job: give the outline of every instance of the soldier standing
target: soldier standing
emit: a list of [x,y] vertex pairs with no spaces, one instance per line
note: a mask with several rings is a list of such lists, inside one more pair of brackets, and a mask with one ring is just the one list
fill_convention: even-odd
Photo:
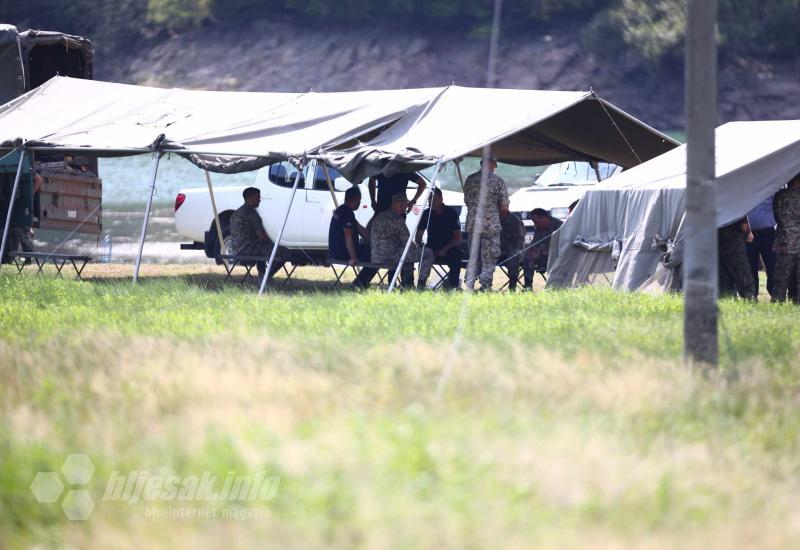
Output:
[[[409,202],[404,192],[393,195],[390,208],[375,215],[369,225],[371,253],[371,262],[390,268],[394,270],[401,258],[410,234],[405,222],[405,214]],[[413,262],[419,258],[420,250],[412,242],[412,246],[401,269],[401,285],[406,288],[412,288],[414,284],[414,269]],[[430,248],[426,248],[424,253],[428,255],[427,261],[430,262],[433,254]]]
[[[773,301],[782,302],[786,300],[787,289],[795,304],[800,304],[800,173],[788,183],[787,188],[780,191],[776,194],[773,202],[775,219],[777,224],[775,243],[775,250],[777,254],[775,266],[775,280]],[[791,282],[794,288],[789,288]]]
[[718,229],[719,292],[720,296],[739,296],[746,299],[756,299],[755,286],[747,255],[746,244],[749,232],[746,217]]
[[500,213],[501,230],[500,237],[501,254],[499,262],[503,263],[507,266],[509,281],[509,289],[512,293],[516,290],[522,258],[522,250],[524,245],[526,232],[524,224],[521,218],[516,214],[506,210]]
[[501,229],[500,212],[508,212],[509,198],[507,188],[503,179],[494,173],[497,167],[497,160],[492,157],[481,161],[481,170],[468,176],[464,184],[464,200],[468,210],[466,227],[469,234],[470,254],[477,253],[477,257],[471,260],[467,272],[466,284],[468,289],[473,289],[477,273],[482,290],[491,291],[494,270],[501,253],[500,238]]

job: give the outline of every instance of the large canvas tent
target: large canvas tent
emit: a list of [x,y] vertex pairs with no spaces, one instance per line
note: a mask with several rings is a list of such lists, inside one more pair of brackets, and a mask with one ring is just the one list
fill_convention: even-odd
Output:
[[[663,290],[670,286],[674,268],[679,267],[686,188],[686,149],[684,145],[609,179],[589,190],[551,242],[549,287],[567,287],[591,282],[598,274],[609,277],[615,289],[636,290],[653,285]],[[800,171],[800,120],[781,121],[731,122],[716,130],[716,168],[715,199],[717,227],[722,227],[743,217],[753,208],[770,196]],[[667,247],[672,251],[666,265],[662,264]]]
[[[604,160],[630,167],[675,147],[676,142],[597,97],[594,93],[460,88],[454,85],[443,88],[329,93],[266,93],[218,92],[155,88],[57,77],[0,108],[0,149],[59,150],[106,156],[154,153],[153,181],[140,244],[141,251],[161,153],[179,153],[207,171],[235,172],[252,170],[278,160],[289,160],[302,166],[312,155],[339,169],[353,182],[365,176],[412,168],[417,170],[478,153],[486,144],[494,146],[502,161],[523,165],[545,164],[566,159]],[[282,239],[279,232],[270,262]],[[133,275],[136,279],[141,252]]]

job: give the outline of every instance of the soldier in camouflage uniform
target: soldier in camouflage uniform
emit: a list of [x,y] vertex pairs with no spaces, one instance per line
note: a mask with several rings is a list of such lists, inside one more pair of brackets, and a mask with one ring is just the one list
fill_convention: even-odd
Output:
[[786,300],[787,289],[794,303],[800,304],[800,173],[789,182],[787,187],[776,194],[773,203],[775,218],[777,225],[775,241],[776,260],[775,269],[775,281],[773,301],[782,302]]
[[501,254],[499,262],[507,267],[509,280],[509,290],[513,292],[516,288],[518,280],[520,267],[522,260],[522,251],[524,244],[526,234],[526,230],[522,219],[516,214],[506,210],[500,214],[501,230],[500,236]]
[[[487,167],[481,161],[481,170],[468,176],[464,184],[464,200],[468,210],[466,226],[469,235],[470,255],[477,250],[477,257],[470,259],[466,282],[468,289],[473,289],[477,273],[482,290],[491,291],[493,275],[501,250],[500,236],[501,230],[500,213],[508,210],[509,198],[505,181],[494,173],[497,166],[497,159],[489,158]],[[482,173],[486,170],[486,181],[482,183]],[[485,200],[480,205],[482,192]]]
[[[390,208],[376,214],[370,223],[369,231],[371,251],[371,262],[377,264],[395,269],[402,256],[410,234],[405,222],[405,214],[408,204],[408,200],[405,193],[398,193],[393,195]],[[401,269],[401,287],[412,288],[414,284],[414,262],[419,261],[421,254],[426,254],[429,264],[432,260],[433,251],[427,248],[423,252],[412,242],[411,246]]]
[[[244,204],[233,213],[230,219],[231,253],[238,256],[254,256],[263,257],[265,261],[257,261],[256,264],[259,276],[263,277],[266,267],[266,260],[272,252],[273,244],[266,234],[261,217],[257,210],[261,200],[260,189],[249,187],[243,190]],[[284,264],[277,254],[270,275],[272,275]]]
[[749,232],[746,217],[718,230],[719,290],[720,296],[739,296],[746,299],[756,299],[755,286],[747,255],[746,244]]
[[528,248],[525,254],[524,265],[524,288],[532,289],[534,276],[536,272],[546,272],[549,258],[550,237],[554,232],[560,228],[563,223],[562,221],[552,216],[549,211],[540,208],[536,208],[531,211],[530,216],[534,224],[534,233],[532,237],[532,246]]

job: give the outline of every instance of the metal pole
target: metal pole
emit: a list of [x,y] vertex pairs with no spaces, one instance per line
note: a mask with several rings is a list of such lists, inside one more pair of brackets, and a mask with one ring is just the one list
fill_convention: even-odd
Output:
[[715,197],[715,129],[717,122],[717,59],[716,34],[717,0],[689,0],[686,54],[687,176],[686,193],[686,235],[684,269],[684,358],[688,366],[701,365],[714,368],[718,363],[717,304],[718,282],[718,260]]
[[138,281],[140,267],[143,250],[152,204],[155,188],[158,169],[162,153],[156,151],[153,167],[151,187],[142,226],[138,252],[136,259],[132,284],[136,285]]
[[327,165],[321,161],[317,161],[322,165],[326,178],[327,182],[334,204],[335,208],[339,207],[332,181],[330,177],[329,171]]
[[[394,273],[387,292],[391,293],[395,286],[403,265],[404,263],[420,223],[421,215],[416,217],[413,229],[410,233],[409,238]],[[428,199],[436,185],[442,160],[439,160],[436,165],[434,176],[431,183],[431,186],[425,190],[426,195],[422,202],[424,205],[428,200]]]
[[10,227],[14,203],[17,193],[21,176],[23,164],[26,152],[23,149],[21,152],[17,170],[9,202],[9,204],[2,236],[2,241],[0,244],[0,265],[2,265],[2,260],[5,254],[7,238]]
[[[207,170],[204,170],[209,192],[209,194],[213,212],[220,249],[220,254],[221,256],[225,254],[224,245],[224,240],[221,225],[219,218],[213,189],[210,174]],[[227,261],[223,258],[222,258],[223,262],[227,268]]]
[[464,184],[464,180],[460,166],[461,159],[455,161],[454,162],[459,179],[460,184],[462,189],[462,193],[466,192],[465,191]]
[[297,174],[292,189],[292,191],[289,202],[287,206],[286,213],[278,235],[271,252],[261,284],[259,291],[259,295],[263,295],[267,286],[267,282],[275,256],[284,232],[296,191],[303,170],[298,166]]

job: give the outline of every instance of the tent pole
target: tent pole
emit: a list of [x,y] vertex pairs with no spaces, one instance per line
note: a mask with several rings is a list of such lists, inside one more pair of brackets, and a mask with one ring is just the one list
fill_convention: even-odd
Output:
[[464,183],[464,179],[462,173],[460,165],[461,159],[457,160],[454,161],[454,162],[459,179],[460,184],[462,189],[462,194],[465,190]]
[[[207,170],[204,170],[209,192],[210,199],[212,207],[220,250],[220,254],[221,256],[225,254],[224,245],[224,240],[215,199],[215,195],[213,189],[210,174]],[[223,264],[227,267],[227,261],[222,257]]]
[[[394,273],[387,292],[391,293],[396,285],[396,283],[414,238],[418,229],[421,217],[421,213],[420,216],[417,216],[413,227],[413,231],[411,231],[403,252]],[[426,188],[425,192],[427,194],[421,204],[426,204],[432,192],[432,189],[436,187],[438,176],[442,161],[440,159],[436,165],[434,176],[432,180],[430,188]]]
[[717,57],[716,34],[717,0],[689,0],[686,48],[686,101],[687,137],[686,212],[685,222],[686,234],[684,266],[684,359],[687,365],[714,368],[718,363],[718,252],[715,198],[715,129],[717,122]]
[[153,162],[153,168],[151,186],[142,226],[138,251],[135,263],[132,285],[136,285],[138,281],[144,243],[146,235],[155,189],[158,170],[160,159],[162,155],[159,151],[155,151],[155,158]]
[[9,203],[7,214],[2,236],[2,241],[0,244],[0,265],[2,265],[2,259],[5,255],[7,239],[10,227],[14,203],[17,193],[21,177],[22,169],[25,157],[26,151],[23,149],[21,153]]
[[327,184],[329,188],[333,201],[335,208],[339,207],[332,181],[330,177],[329,169],[325,163],[321,161],[316,161],[320,163],[323,168],[326,178]]
[[281,240],[285,229],[299,182],[302,172],[301,166],[298,166],[298,170],[292,189],[289,202],[287,206],[286,211],[281,227],[269,258],[259,291],[259,295],[263,295],[265,291],[272,266]]

